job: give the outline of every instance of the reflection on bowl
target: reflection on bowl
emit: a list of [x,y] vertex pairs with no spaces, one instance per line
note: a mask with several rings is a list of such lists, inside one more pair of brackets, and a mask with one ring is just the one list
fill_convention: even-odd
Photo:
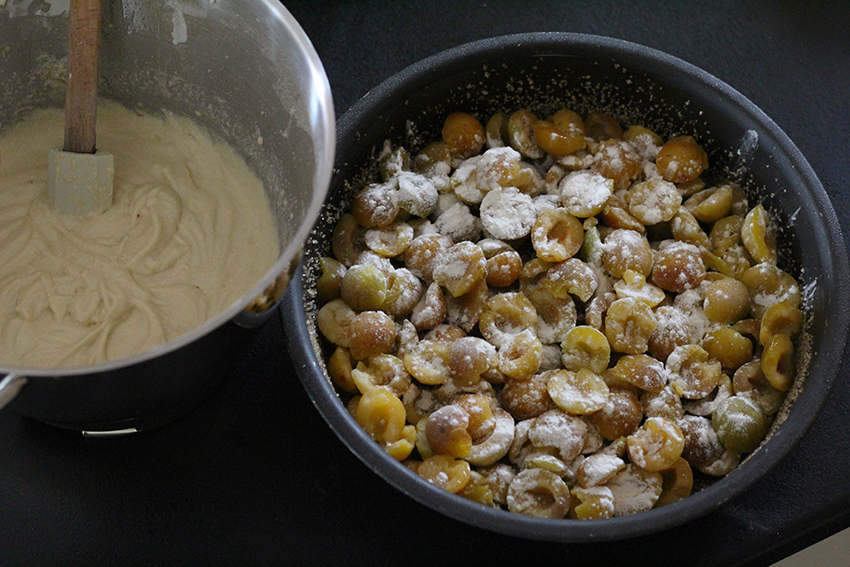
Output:
[[[703,515],[750,486],[791,450],[826,401],[847,336],[846,307],[835,300],[846,292],[848,264],[837,219],[822,187],[802,155],[780,129],[750,102],[721,81],[677,59],[637,45],[593,36],[548,33],[502,37],[460,46],[413,65],[371,91],[340,119],[336,168],[324,214],[314,230],[305,253],[301,280],[294,283],[283,306],[290,347],[304,386],[333,430],[360,459],[395,487],[427,506],[479,527],[527,538],[567,541],[583,541],[626,538],[668,528]],[[360,188],[377,174],[376,161],[386,139],[417,152],[428,141],[440,138],[443,121],[450,112],[463,111],[486,120],[496,112],[529,107],[545,116],[564,106],[581,114],[597,110],[617,117],[622,124],[641,124],[668,138],[685,134],[699,138],[714,171],[724,171],[777,217],[781,226],[781,265],[800,280],[804,293],[804,307],[809,316],[805,341],[798,346],[809,345],[804,376],[799,376],[767,441],[730,474],[715,482],[704,482],[694,494],[678,502],[634,515],[591,521],[569,519],[553,521],[488,508],[443,491],[400,464],[368,436],[349,413],[330,380],[324,362],[330,351],[316,329],[316,281],[321,272],[319,258],[329,254],[332,231]]]

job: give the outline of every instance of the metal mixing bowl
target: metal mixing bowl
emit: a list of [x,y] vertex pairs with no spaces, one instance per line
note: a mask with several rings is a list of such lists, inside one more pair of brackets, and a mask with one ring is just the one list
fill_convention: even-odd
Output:
[[[373,89],[341,118],[338,124],[337,162],[326,208],[307,244],[301,278],[294,281],[283,304],[290,349],[304,386],[328,424],[355,455],[390,484],[421,503],[447,515],[485,529],[527,538],[577,542],[628,538],[666,529],[705,514],[748,488],[792,450],[826,401],[845,347],[848,330],[848,262],[838,221],[823,187],[800,151],[772,120],[738,92],[711,75],[683,61],[651,49],[621,41],[585,35],[546,33],[502,37],[476,42],[445,51],[413,65]],[[320,256],[328,254],[331,231],[363,179],[375,173],[375,159],[386,138],[415,152],[425,140],[438,139],[444,117],[451,111],[467,111],[485,119],[497,111],[510,111],[527,106],[540,110],[541,115],[565,106],[581,113],[596,109],[613,114],[624,122],[647,125],[663,136],[693,134],[705,145],[714,171],[727,171],[778,216],[783,231],[782,264],[804,284],[811,355],[773,432],[762,446],[729,475],[710,484],[681,501],[632,516],[592,521],[539,519],[488,508],[436,488],[393,459],[363,431],[347,411],[327,376],[315,323],[315,286]]]
[[[332,100],[325,71],[310,41],[290,13],[277,0],[239,0],[192,4],[153,0],[105,0],[104,5],[99,89],[101,96],[134,109],[157,112],[163,109],[192,118],[232,146],[262,179],[275,218],[281,247],[278,260],[252,288],[221,314],[180,337],[134,357],[89,366],[52,370],[3,366],[0,353],[0,406],[51,424],[96,433],[130,432],[158,426],[183,414],[199,403],[221,380],[239,348],[274,310],[300,258],[301,247],[321,208],[333,167],[335,126]],[[63,106],[67,53],[68,1],[46,3],[12,2],[0,4],[0,125],[16,121],[35,108]]]

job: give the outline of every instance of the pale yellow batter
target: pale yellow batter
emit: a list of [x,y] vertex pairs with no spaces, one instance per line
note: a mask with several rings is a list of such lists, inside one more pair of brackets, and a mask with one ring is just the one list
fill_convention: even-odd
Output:
[[261,182],[227,144],[215,142],[198,126],[185,118],[144,116],[109,102],[98,110],[98,148],[113,153],[115,164],[114,204],[107,212],[82,221],[62,216],[49,209],[46,193],[48,148],[62,146],[64,117],[62,110],[43,110],[0,133],[0,364],[36,367],[74,366],[110,360],[135,354],[179,336],[223,311],[258,282],[279,256],[279,242]]

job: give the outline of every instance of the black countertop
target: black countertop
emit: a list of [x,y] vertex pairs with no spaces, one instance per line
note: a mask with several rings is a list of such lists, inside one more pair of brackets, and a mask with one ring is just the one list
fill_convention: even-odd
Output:
[[[578,565],[642,565],[757,566],[770,564],[850,524],[850,383],[845,362],[830,400],[793,453],[751,489],[705,517],[675,529],[634,540],[582,545],[532,542],[483,531],[445,517],[405,497],[366,468],[334,436],[306,396],[287,356],[281,319],[273,318],[236,364],[220,388],[201,407],[169,426],[133,437],[109,440],[86,439],[0,411],[0,565],[350,565],[537,564],[547,560]],[[455,45],[491,36],[530,31],[567,31],[607,35],[660,49],[707,70],[743,93],[778,123],[808,158],[834,202],[846,236],[850,231],[850,159],[846,158],[850,137],[850,3],[766,0],[746,2],[697,1],[661,3],[634,1],[374,1],[293,0],[286,5],[308,33],[325,65],[340,115],[372,86],[419,59]]]

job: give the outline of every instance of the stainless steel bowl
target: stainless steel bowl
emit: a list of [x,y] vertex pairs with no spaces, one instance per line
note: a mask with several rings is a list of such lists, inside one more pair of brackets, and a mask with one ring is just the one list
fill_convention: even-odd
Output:
[[[421,503],[447,515],[485,529],[525,538],[578,542],[610,540],[646,535],[702,516],[748,488],[792,450],[826,401],[845,347],[848,330],[848,261],[839,224],[825,191],[800,151],[772,120],[734,89],[696,67],[661,52],[630,43],[593,36],[557,33],[540,33],[493,38],[453,48],[414,64],[370,91],[338,121],[337,161],[326,209],[307,244],[301,277],[294,281],[283,304],[290,349],[304,386],[328,424],[355,455],[390,484]],[[541,114],[566,106],[583,113],[593,109],[611,113],[628,123],[644,124],[663,135],[695,134],[705,144],[714,171],[727,171],[779,216],[783,231],[782,263],[805,285],[811,355],[789,398],[781,421],[764,444],[729,475],[674,504],[635,515],[595,521],[539,519],[486,508],[431,485],[392,458],[368,437],[347,411],[328,378],[323,361],[322,344],[315,327],[315,283],[320,271],[317,258],[328,253],[331,231],[358,187],[355,181],[375,174],[374,160],[386,138],[417,151],[416,142],[439,138],[442,121],[449,112],[460,110],[487,117],[496,111],[527,107],[538,109]]]
[[[332,100],[325,71],[310,41],[290,13],[277,0],[235,0],[224,2],[178,3],[161,0],[105,0],[104,5],[99,94],[131,108],[156,112],[164,109],[193,118],[235,148],[262,179],[276,220],[281,247],[277,261],[252,288],[221,314],[180,337],[137,356],[95,365],[48,371],[3,365],[0,352],[0,404],[9,403],[8,410],[59,426],[96,433],[129,432],[159,426],[187,412],[218,384],[239,348],[274,310],[299,260],[303,243],[322,206],[333,167],[335,126]],[[68,1],[43,4],[11,1],[0,6],[0,124],[11,123],[36,108],[63,106],[67,49]]]

